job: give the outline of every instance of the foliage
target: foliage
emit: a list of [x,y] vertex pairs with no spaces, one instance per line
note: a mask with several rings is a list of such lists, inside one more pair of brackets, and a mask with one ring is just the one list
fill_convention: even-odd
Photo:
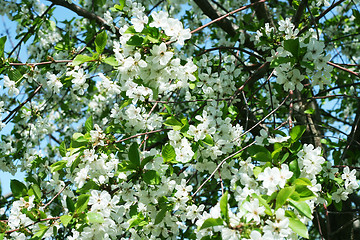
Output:
[[[13,36],[0,37],[0,70],[2,86],[0,100],[1,131],[0,152],[0,170],[14,173],[18,170],[26,172],[25,181],[11,180],[11,193],[1,198],[0,239],[282,239],[348,237],[358,230],[351,224],[339,225],[353,222],[352,204],[357,206],[358,183],[356,177],[359,163],[360,121],[357,84],[359,52],[358,35],[360,17],[358,1],[278,1],[209,1],[205,0],[183,1],[78,0],[21,1],[7,0],[0,3],[0,13],[17,23],[17,46],[6,47]],[[63,6],[72,18],[58,20],[54,10]],[[22,46],[27,46],[29,59],[21,63],[18,52]],[[338,220],[327,216],[336,210],[340,216]]]

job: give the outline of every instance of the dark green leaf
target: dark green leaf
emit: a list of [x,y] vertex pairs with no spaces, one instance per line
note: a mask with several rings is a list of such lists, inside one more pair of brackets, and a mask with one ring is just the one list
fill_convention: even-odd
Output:
[[[8,76],[10,79],[11,80],[17,82],[24,76],[20,73],[20,71],[16,69],[10,69],[8,72]],[[20,83],[15,84],[18,86],[19,84]]]
[[156,185],[160,184],[161,180],[159,173],[154,170],[147,170],[143,175],[143,179],[147,184],[152,185]]
[[247,150],[251,157],[255,160],[263,162],[271,162],[272,158],[271,154],[265,147],[257,145],[251,145]]
[[72,197],[67,196],[66,199],[66,205],[68,209],[70,212],[74,212],[75,210],[75,205],[72,199],[70,198]]
[[140,36],[136,35],[132,36],[126,43],[127,45],[136,46],[141,46],[144,40],[144,38]]
[[12,192],[15,198],[16,197],[21,197],[26,195],[27,193],[27,187],[21,182],[15,179],[12,179],[10,183],[10,187]]
[[296,186],[296,191],[299,195],[300,199],[299,201],[303,201],[312,199],[317,196],[305,185],[296,185],[295,188]]
[[0,58],[4,57],[5,41],[6,43],[7,38],[8,37],[4,36],[0,38]]
[[73,172],[77,166],[78,166],[81,161],[82,155],[81,157],[81,153],[72,163],[72,164],[70,168],[71,173],[73,173]]
[[223,220],[220,218],[215,219],[213,218],[210,218],[206,219],[200,228],[197,229],[200,230],[207,228],[216,226],[223,225]]
[[299,38],[294,38],[296,39],[288,39],[284,41],[284,49],[290,52],[296,58],[298,58],[300,50],[300,47]]
[[137,167],[140,166],[140,160],[139,149],[138,149],[139,147],[137,143],[135,142],[130,146],[129,150],[128,157],[130,161],[133,165]]
[[157,214],[155,220],[155,224],[159,224],[164,218],[166,214],[167,210],[166,204]]

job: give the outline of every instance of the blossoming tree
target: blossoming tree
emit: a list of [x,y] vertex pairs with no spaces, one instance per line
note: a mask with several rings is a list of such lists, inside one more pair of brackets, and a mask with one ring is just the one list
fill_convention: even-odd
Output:
[[[142,1],[84,0],[5,0],[0,2],[0,13],[17,23],[16,40],[6,34],[0,38],[0,80],[2,84],[0,102],[1,130],[0,147],[0,169],[12,173],[21,170],[27,174],[24,180],[11,180],[11,194],[4,193],[0,200],[0,239],[264,239],[353,239],[359,231],[357,215],[360,203],[356,173],[360,155],[360,115],[358,81],[360,8],[358,0],[319,1],[211,0],[146,0]],[[59,21],[53,11],[59,7],[71,17]],[[30,58],[21,62],[18,51],[26,46]]]

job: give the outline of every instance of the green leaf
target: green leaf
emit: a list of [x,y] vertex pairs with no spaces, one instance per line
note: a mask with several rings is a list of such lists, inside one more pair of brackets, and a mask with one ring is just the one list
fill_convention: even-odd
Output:
[[299,194],[300,200],[298,201],[303,201],[312,199],[317,196],[306,186],[308,185],[298,185],[294,186],[297,188],[295,188],[296,192]]
[[274,68],[280,65],[281,64],[291,62],[292,58],[286,57],[278,57],[276,58],[271,61],[270,68]]
[[170,161],[175,160],[176,156],[174,148],[169,144],[166,144],[162,149],[162,156],[164,160],[164,162],[172,162]]
[[253,192],[252,197],[258,199],[260,204],[265,207],[265,212],[266,214],[271,216],[273,215],[272,210],[265,199],[255,193],[254,194]]
[[164,218],[166,214],[167,210],[166,204],[157,214],[155,220],[155,225],[160,223]]
[[309,239],[308,230],[305,224],[302,223],[299,219],[295,218],[289,218],[289,227],[296,233],[302,237]]
[[290,52],[296,58],[298,58],[300,50],[299,38],[295,38],[297,39],[288,39],[284,41],[284,49]]
[[105,31],[103,31],[97,35],[95,39],[96,52],[99,54],[100,54],[104,51],[107,41],[107,35]]
[[10,187],[14,197],[21,197],[26,195],[27,193],[27,187],[21,182],[15,179],[12,179],[10,183]]
[[67,160],[62,160],[57,162],[56,162],[51,165],[50,168],[52,173],[55,172],[56,172],[66,167]]
[[293,183],[295,185],[303,185],[312,186],[312,184],[310,180],[306,178],[300,178],[296,179]]
[[90,195],[86,194],[83,194],[79,196],[77,201],[75,205],[76,212],[79,213],[83,212],[87,207],[87,206],[89,199]]
[[315,111],[315,109],[310,108],[306,110],[303,112],[306,114],[313,114]]
[[305,132],[306,128],[307,127],[300,125],[296,125],[298,126],[293,127],[290,132],[290,136],[292,140],[292,142],[296,142],[299,138],[300,139],[304,132]]
[[112,56],[107,58],[106,58],[102,61],[105,63],[109,65],[114,66],[114,67],[119,66],[119,64],[116,59],[116,58]]
[[63,225],[65,226],[63,227],[67,227],[67,226],[70,222],[72,220],[72,216],[66,215],[62,215],[64,216],[60,216],[60,220]]
[[160,176],[158,172],[154,170],[147,170],[143,175],[143,179],[147,184],[152,185],[156,185],[160,184],[161,180]]
[[81,155],[80,153],[79,155],[72,163],[70,168],[70,172],[73,173],[73,172],[77,166],[78,166],[81,161],[82,156]]
[[72,197],[67,196],[66,199],[66,205],[68,209],[70,212],[74,212],[75,210],[75,205],[72,199],[70,198]]
[[228,201],[228,192],[226,191],[224,195],[221,197],[220,202],[220,209],[222,217],[228,225],[230,222],[229,214]]
[[66,156],[66,152],[67,152],[65,141],[64,141],[60,144],[59,149],[59,151],[61,156],[64,157]]
[[305,216],[310,219],[312,219],[312,214],[311,210],[309,206],[306,202],[297,202],[293,200],[289,199],[289,204],[295,208],[296,209],[304,216]]
[[93,128],[93,119],[91,115],[86,121],[85,124],[85,128],[88,133],[90,133],[90,132]]
[[140,36],[136,35],[132,36],[126,43],[127,45],[134,46],[141,46],[144,40],[144,38]]
[[[8,71],[8,76],[10,79],[11,80],[16,82],[20,80],[23,76],[20,72],[19,70],[13,68]],[[18,82],[17,85],[19,84]]]
[[214,146],[214,142],[212,138],[209,134],[206,134],[206,137],[201,141],[210,146]]
[[265,147],[257,145],[251,145],[247,150],[247,151],[253,159],[258,161],[265,162],[271,162],[272,160],[271,154]]
[[134,27],[135,26],[131,26],[123,33],[128,34],[136,34],[137,33]]
[[7,39],[7,38],[8,37],[4,36],[0,38],[0,58],[3,58],[4,56],[5,43]]
[[216,226],[223,225],[223,220],[220,218],[214,219],[216,218],[209,218],[205,220],[200,228],[197,229],[200,230],[207,228]]
[[276,198],[276,206],[275,210],[276,210],[283,206],[286,202],[288,198],[292,195],[295,190],[295,187],[293,186],[289,187],[286,187],[280,190]]
[[172,130],[181,130],[181,129],[183,125],[182,123],[175,119],[175,117],[171,116],[172,117],[168,117],[164,123],[164,125],[169,126],[170,126],[174,129]]
[[141,163],[140,168],[143,169],[145,165],[149,162],[154,159],[154,156],[149,156],[145,158],[141,161]]
[[46,232],[49,228],[46,225],[42,224],[38,224],[38,225],[40,229],[40,230],[35,233],[32,238],[33,239],[40,239],[38,240],[42,239],[42,238]]
[[138,144],[135,142],[130,146],[129,150],[128,157],[130,161],[133,165],[137,167],[140,166],[140,157],[138,148],[139,148]]
[[86,62],[92,61],[96,60],[94,58],[89,56],[83,55],[80,54],[79,56],[78,54],[72,62],[72,65],[75,66],[81,65],[82,64]]
[[36,184],[32,184],[31,187],[32,191],[33,190],[35,197],[39,200],[41,200],[42,194],[42,193],[39,186]]
[[103,217],[100,213],[94,212],[88,212],[87,215],[87,217],[90,223],[102,223],[104,222],[104,218]]
[[360,12],[358,10],[354,9],[352,9],[352,13],[355,18],[354,21],[356,24],[356,25],[360,25]]

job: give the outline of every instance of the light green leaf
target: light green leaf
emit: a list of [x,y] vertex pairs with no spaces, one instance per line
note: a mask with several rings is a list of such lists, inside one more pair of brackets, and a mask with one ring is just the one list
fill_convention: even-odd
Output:
[[88,133],[90,133],[90,132],[93,128],[93,119],[91,115],[86,121],[85,124],[85,128]]
[[62,161],[58,161],[52,164],[50,167],[52,173],[55,172],[56,172],[66,167],[67,160],[60,160]]
[[87,217],[90,223],[102,223],[104,222],[104,218],[103,217],[100,213],[94,212],[88,212],[87,215]]
[[164,123],[164,125],[169,126],[170,126],[174,129],[172,130],[180,130],[182,128],[183,124],[177,120],[176,121],[175,117],[171,116],[172,117],[168,117]]
[[67,152],[65,141],[64,141],[60,144],[59,149],[59,151],[61,156],[64,157],[66,156],[66,152]]
[[309,239],[308,229],[307,229],[306,225],[302,223],[299,219],[295,218],[289,218],[289,227],[296,233],[302,237]]
[[309,206],[306,202],[297,202],[293,200],[289,199],[289,204],[295,208],[296,209],[304,216],[305,216],[310,219],[312,219],[312,214],[311,210]]
[[293,186],[289,187],[286,187],[280,190],[276,198],[276,206],[275,210],[276,210],[283,206],[286,202],[288,198],[292,195],[295,190],[295,187]]
[[300,178],[296,179],[293,183],[295,185],[303,185],[312,186],[312,184],[310,180],[306,178]]
[[307,127],[300,125],[296,125],[298,126],[293,127],[290,132],[290,136],[292,140],[292,142],[296,142],[299,138],[300,139],[304,132],[305,132],[306,128]]
[[212,138],[209,134],[206,134],[206,136],[202,141],[208,145],[210,146],[214,146],[214,142]]
[[175,150],[174,149],[170,144],[166,144],[162,149],[162,156],[164,160],[164,162],[170,162],[176,158]]
[[75,205],[76,212],[79,213],[83,212],[87,207],[87,206],[89,199],[90,195],[86,194],[83,194],[79,196],[77,201]]
[[228,225],[230,222],[229,214],[228,201],[228,192],[226,191],[224,195],[221,197],[220,202],[220,209],[222,217]]
[[72,220],[72,216],[66,215],[62,215],[64,216],[60,216],[60,220],[62,224],[63,224],[66,228],[67,226],[70,222]]
[[296,185],[296,191],[299,195],[300,199],[297,201],[303,201],[312,199],[317,196],[306,186],[308,185]]
[[38,185],[36,184],[32,184],[31,187],[32,191],[33,190],[35,197],[39,200],[41,200],[42,194],[42,193]]
[[109,57],[104,59],[103,62],[109,65],[114,66],[114,67],[119,66],[119,64],[116,59],[115,57],[111,56]]
[[253,193],[252,196],[253,198],[257,198],[258,199],[260,204],[265,207],[265,212],[266,214],[271,216],[273,215],[272,210],[265,199],[255,193]]
[[96,60],[94,58],[89,56],[83,55],[80,54],[79,56],[78,54],[72,62],[72,65],[75,66],[81,65],[82,64],[86,62],[92,61]]

